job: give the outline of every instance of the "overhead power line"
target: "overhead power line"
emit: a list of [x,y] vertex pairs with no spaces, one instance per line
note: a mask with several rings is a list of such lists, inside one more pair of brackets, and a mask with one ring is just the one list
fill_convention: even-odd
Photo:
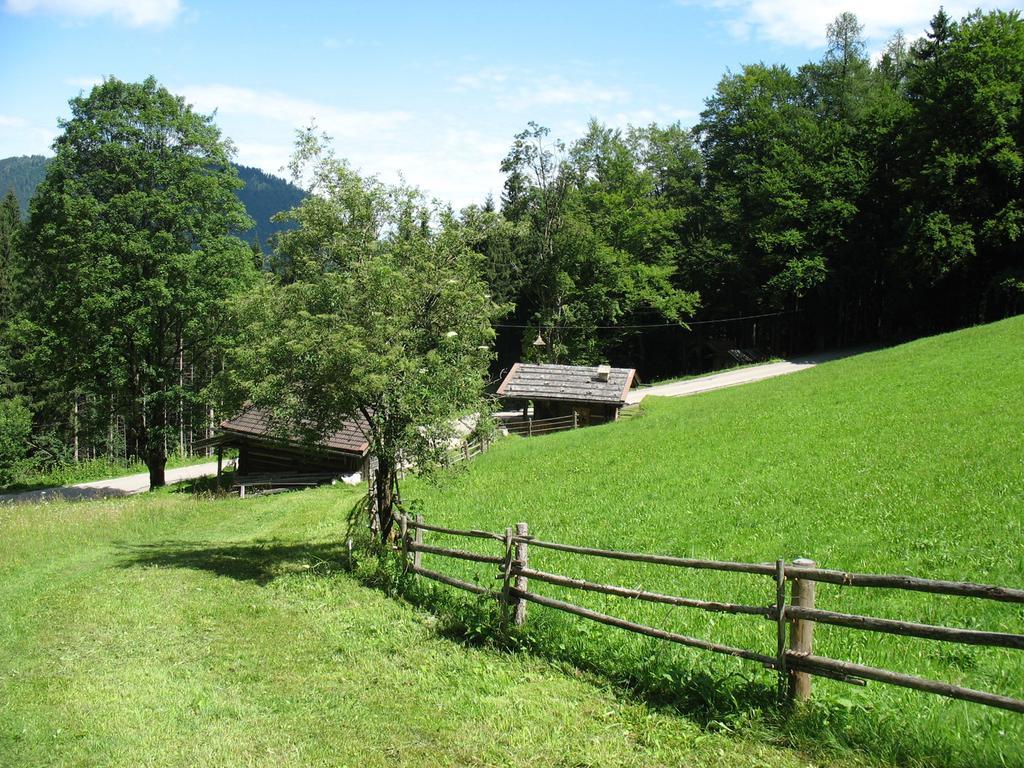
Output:
[[565,330],[626,330],[671,327],[684,328],[688,326],[707,325],[796,314],[803,310],[794,310],[792,311],[780,312],[741,316],[723,319],[682,322],[605,326],[576,325],[524,324],[495,323],[493,327],[511,329],[533,329],[554,327]]

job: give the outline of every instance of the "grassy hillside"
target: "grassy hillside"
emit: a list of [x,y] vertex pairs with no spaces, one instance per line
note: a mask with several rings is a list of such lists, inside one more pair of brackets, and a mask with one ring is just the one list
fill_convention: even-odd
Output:
[[[584,545],[754,562],[810,557],[826,567],[1024,586],[1024,316],[843,360],[795,375],[684,399],[645,400],[645,416],[626,422],[534,439],[510,438],[439,486],[410,482],[405,493],[435,523],[498,530],[525,519],[536,536]],[[1002,765],[1024,763],[1024,717],[877,684],[862,689],[816,678],[816,706],[788,737],[843,742],[899,763]],[[530,606],[534,647],[698,710],[732,696],[737,713],[757,708],[758,691],[772,684],[772,676],[748,663],[722,659],[700,651],[675,649]],[[818,626],[816,652],[1024,697],[1024,660],[1020,652],[967,647]],[[767,604],[773,601],[773,583],[762,577],[703,573],[600,560],[534,549],[532,567],[675,594]],[[956,598],[818,585],[820,608],[928,622],[1024,633],[1022,607]],[[774,653],[774,628],[762,619],[707,614],[573,592],[567,599],[662,627]],[[428,565],[469,574],[474,568],[428,558]],[[542,594],[568,595],[557,588],[537,584]],[[493,583],[493,573],[475,568],[480,580]]]
[[[347,559],[345,514],[359,490],[325,489],[260,499],[203,499],[174,491],[110,501],[0,507],[0,766],[29,766],[530,766],[808,766],[806,755],[755,739],[701,729],[696,723],[620,697],[581,674],[523,654],[511,655],[460,645],[442,636],[437,619],[365,586],[341,567]],[[836,758],[829,765],[853,765],[853,760]]]

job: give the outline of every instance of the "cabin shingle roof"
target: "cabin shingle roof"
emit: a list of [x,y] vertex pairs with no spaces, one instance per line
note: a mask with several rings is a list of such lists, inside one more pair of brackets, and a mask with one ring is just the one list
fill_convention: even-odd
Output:
[[621,404],[625,402],[627,393],[633,382],[636,369],[628,368],[611,368],[608,381],[598,380],[598,366],[580,366],[516,363],[498,388],[497,394],[510,399],[555,400],[607,404]]
[[[283,439],[273,431],[269,414],[259,408],[248,408],[236,417],[223,421],[219,426],[224,432],[281,442],[298,442],[297,438],[293,440]],[[319,445],[323,449],[362,456],[366,455],[370,447],[364,434],[365,422],[362,418],[347,420],[342,428],[328,436]]]

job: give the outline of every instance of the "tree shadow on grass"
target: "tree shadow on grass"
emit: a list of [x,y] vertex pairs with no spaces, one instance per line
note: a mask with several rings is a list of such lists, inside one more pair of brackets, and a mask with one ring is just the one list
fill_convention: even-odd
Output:
[[120,545],[126,556],[122,562],[122,567],[179,568],[204,571],[242,581],[251,581],[263,586],[284,575],[313,572],[322,575],[351,570],[352,554],[345,542],[300,542],[276,539],[268,539],[233,543],[215,543],[199,541],[166,541],[133,545]]
[[[188,540],[168,540],[143,544],[119,544],[124,556],[120,566],[127,568],[179,568],[204,571],[241,581],[251,581],[263,586],[284,575],[313,573],[324,576],[353,570],[364,545],[357,521],[364,508],[364,502],[358,501],[348,510],[346,531],[340,538],[323,541],[297,539],[249,539],[237,542],[216,542]],[[174,492],[196,492],[183,489]]]
[[171,489],[172,493],[211,497],[225,497],[229,495],[238,495],[232,491],[235,471],[224,471],[220,479],[215,476],[205,476],[182,481],[174,484]]

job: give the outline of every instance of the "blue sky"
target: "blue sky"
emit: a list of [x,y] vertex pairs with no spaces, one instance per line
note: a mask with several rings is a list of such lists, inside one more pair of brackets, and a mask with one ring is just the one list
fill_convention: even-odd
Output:
[[[570,140],[578,136],[591,116],[612,125],[680,122],[691,125],[723,72],[758,60],[796,65],[821,56],[827,22],[846,9],[856,12],[874,51],[899,27],[911,38],[920,35],[939,4],[931,1],[735,0],[613,0],[526,2],[201,2],[197,0],[0,0],[0,156],[47,153],[70,99],[107,75],[136,81],[150,74],[206,114],[216,109],[218,126],[237,145],[237,161],[281,173],[297,128],[315,119],[355,167],[392,182],[400,171],[408,182],[458,206],[501,192],[498,165],[515,135],[532,119],[551,128],[554,135]],[[976,3],[945,2],[946,11],[959,18]]]

